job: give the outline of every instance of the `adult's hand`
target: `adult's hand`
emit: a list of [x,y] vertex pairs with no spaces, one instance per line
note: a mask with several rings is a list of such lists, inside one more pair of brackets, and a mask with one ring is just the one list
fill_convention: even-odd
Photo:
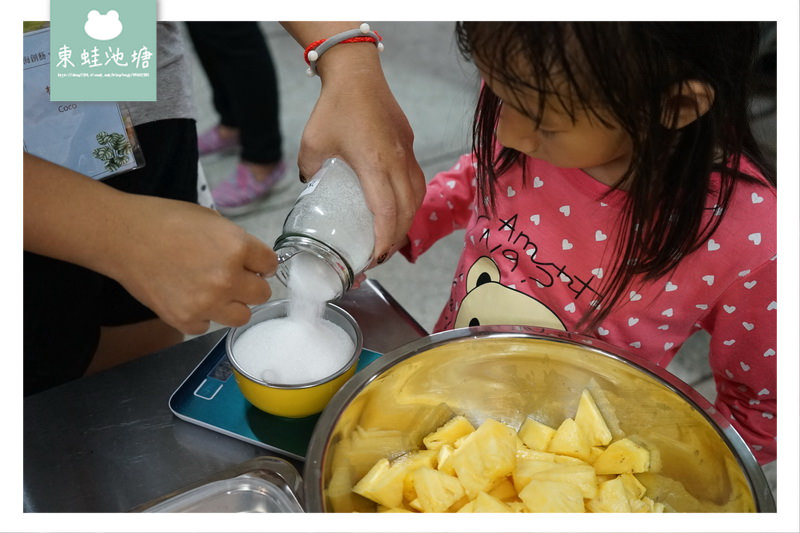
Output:
[[[360,178],[368,206],[375,217],[375,244],[373,264],[381,262],[398,248],[408,229],[425,194],[425,178],[413,152],[413,132],[407,119],[394,97],[385,79],[375,46],[370,43],[350,43],[329,48],[317,62],[317,69],[322,82],[320,95],[303,132],[298,159],[301,176],[311,177],[328,157],[339,156],[349,163]],[[283,22],[284,26],[302,46],[340,32],[359,27],[360,22]]]
[[131,200],[136,202],[135,213],[128,222],[127,242],[121,242],[113,254],[116,260],[110,267],[112,274],[131,294],[158,314],[164,321],[183,332],[195,334],[206,332],[211,321],[230,326],[241,326],[251,318],[249,306],[265,302],[271,295],[271,289],[265,277],[274,274],[277,264],[276,254],[260,240],[212,210],[195,204],[152,197],[139,197]]
[[118,281],[136,298],[149,307],[165,322],[185,333],[198,334],[206,331],[211,320],[230,327],[245,324],[250,316],[248,305],[263,303],[272,295],[264,276],[273,274],[278,265],[274,252],[261,241],[210,209],[186,202],[125,193],[28,154],[24,154],[24,248],[29,251],[77,264],[106,275]]

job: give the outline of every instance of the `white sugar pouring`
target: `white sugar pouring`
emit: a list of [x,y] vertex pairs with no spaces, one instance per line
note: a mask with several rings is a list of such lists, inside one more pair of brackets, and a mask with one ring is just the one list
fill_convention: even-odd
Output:
[[298,253],[290,259],[288,284],[289,294],[288,312],[286,317],[267,320],[256,324],[243,331],[234,344],[237,361],[247,373],[271,384],[293,385],[310,383],[321,380],[335,373],[347,364],[354,350],[353,340],[342,328],[324,318],[326,303],[335,297],[341,284],[337,274],[327,263],[308,253]]

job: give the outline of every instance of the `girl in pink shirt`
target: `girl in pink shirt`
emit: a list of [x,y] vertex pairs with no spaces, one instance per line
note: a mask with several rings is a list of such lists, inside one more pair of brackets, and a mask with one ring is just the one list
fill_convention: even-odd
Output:
[[455,166],[433,178],[401,252],[412,262],[438,239],[457,229],[466,229],[465,246],[453,279],[451,296],[436,325],[436,331],[479,324],[528,324],[586,333],[666,366],[687,338],[701,327],[711,333],[710,363],[717,386],[716,408],[729,418],[762,464],[776,458],[776,182],[750,131],[747,108],[749,76],[758,42],[758,26],[746,23],[602,23],[463,22],[456,27],[461,51],[474,61],[483,79],[473,130],[473,153],[461,157]]

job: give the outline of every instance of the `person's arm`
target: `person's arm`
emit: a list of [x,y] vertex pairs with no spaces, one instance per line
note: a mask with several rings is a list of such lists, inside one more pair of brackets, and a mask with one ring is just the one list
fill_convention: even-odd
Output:
[[210,321],[232,326],[244,325],[250,316],[249,305],[265,302],[271,294],[269,284],[256,274],[271,275],[278,266],[274,252],[259,240],[212,210],[192,203],[126,193],[24,152],[24,250],[76,264],[103,274],[118,281],[136,298],[149,307],[167,323],[185,333],[198,334],[207,330]]
[[[367,202],[375,217],[375,260],[387,257],[400,246],[425,193],[425,178],[413,152],[413,134],[409,122],[396,101],[384,77],[376,47],[371,43],[348,43],[334,46],[324,53],[316,63],[321,82],[321,92],[303,133],[298,158],[301,176],[311,177],[328,157],[339,156],[349,163],[360,178]],[[360,26],[361,22],[281,22],[283,26],[304,49],[311,43]],[[298,49],[298,63],[302,62],[302,53]]]
[[476,194],[474,157],[472,153],[462,155],[451,168],[435,175],[428,184],[424,200],[414,219],[406,237],[404,245],[399,251],[408,261],[412,263],[439,240],[456,230],[465,229],[473,213],[474,198]]

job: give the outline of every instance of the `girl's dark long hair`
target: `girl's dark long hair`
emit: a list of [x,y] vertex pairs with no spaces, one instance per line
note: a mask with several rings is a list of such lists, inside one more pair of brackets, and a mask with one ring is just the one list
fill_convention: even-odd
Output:
[[[608,116],[632,138],[633,154],[629,169],[617,184],[627,190],[627,204],[623,212],[612,275],[606,279],[599,305],[585,314],[578,328],[595,329],[632,285],[657,279],[674,269],[682,258],[702,245],[716,231],[738,179],[755,179],[738,171],[741,156],[747,157],[774,186],[776,180],[752,134],[749,122],[750,84],[759,42],[758,23],[720,22],[462,22],[455,27],[460,53],[478,62],[498,82],[511,89],[554,96],[571,115],[583,110],[608,126]],[[502,102],[484,83],[473,122],[473,147],[477,160],[479,197],[489,197],[489,209],[494,210],[494,183],[498,176],[518,162],[525,168],[523,154],[509,148],[496,149],[495,131]],[[705,83],[713,90],[713,104],[708,111],[683,129],[663,126],[678,118],[666,105],[669,90],[691,79]],[[538,98],[537,109],[525,109],[535,122],[543,113],[546,98]],[[705,216],[709,194],[716,198],[716,212],[722,216]],[[720,188],[711,191],[711,172],[721,172]]]

